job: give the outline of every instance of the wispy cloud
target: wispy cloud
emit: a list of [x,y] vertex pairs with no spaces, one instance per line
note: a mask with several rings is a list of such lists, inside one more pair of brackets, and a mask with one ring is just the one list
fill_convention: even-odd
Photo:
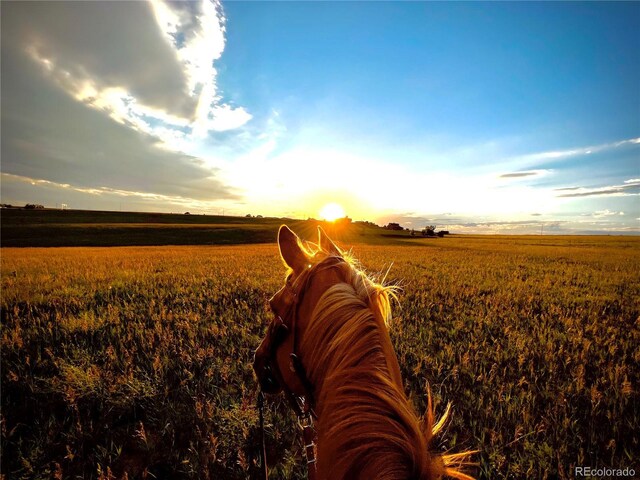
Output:
[[602,210],[596,211],[591,214],[592,217],[599,218],[618,216],[624,216],[624,212],[622,211],[611,211],[607,209]]
[[564,233],[568,222],[562,221],[555,221],[543,222],[537,221],[533,222],[529,221],[487,221],[485,222],[471,222],[447,225],[451,232],[458,233],[465,233],[469,234],[478,233],[507,234],[521,234],[560,233]]
[[610,143],[584,147],[562,150],[548,151],[530,154],[519,157],[520,160],[535,161],[557,159],[586,155],[597,153],[618,148],[625,146],[636,145],[640,144],[640,137]]
[[544,222],[513,221],[509,222],[492,221],[482,222],[471,222],[446,225],[450,232],[460,234],[474,234],[478,233],[487,234],[518,234],[523,235],[552,234],[556,235],[573,234],[600,234],[604,233],[613,234],[636,235],[640,232],[640,227],[627,225],[613,222],[609,219],[599,219],[586,220],[582,222],[576,221],[555,220]]
[[603,196],[627,196],[640,195],[640,179],[631,179],[626,181],[621,185],[606,186],[593,188],[579,187],[568,187],[555,190],[558,191],[571,191],[571,193],[563,193],[556,196],[565,198],[578,197]]
[[[209,209],[225,204],[225,202],[215,201],[209,201],[177,195],[168,195],[160,193],[119,189],[105,186],[95,187],[87,187],[65,183],[61,183],[43,179],[32,178],[24,176],[5,173],[1,173],[2,182],[22,183],[62,191],[80,193],[98,197],[109,196],[113,196],[130,201],[140,200],[150,202],[153,204],[163,204],[165,209],[169,207]],[[235,195],[228,195],[226,199],[227,203],[235,203],[240,198]]]
[[498,177],[501,178],[517,178],[530,177],[539,176],[547,174],[551,172],[550,170],[530,170],[528,171],[522,171],[503,174]]

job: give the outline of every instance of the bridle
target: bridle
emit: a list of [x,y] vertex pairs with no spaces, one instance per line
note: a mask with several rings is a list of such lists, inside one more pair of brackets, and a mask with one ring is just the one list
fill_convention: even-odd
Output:
[[[292,284],[287,280],[284,287],[292,299],[292,305],[282,316],[274,311],[274,317],[267,330],[267,336],[270,340],[267,360],[261,373],[262,381],[275,387],[280,386],[296,415],[302,431],[308,470],[308,479],[314,480],[316,472],[315,430],[312,423],[318,418],[314,410],[315,402],[312,385],[307,376],[299,354],[298,343],[299,337],[297,329],[298,311],[303,297],[307,290],[311,280],[320,266],[329,268],[345,261],[342,257],[331,256],[315,265],[311,266]],[[303,394],[296,393],[285,381],[277,361],[277,351],[289,335],[293,336],[289,367],[290,371],[295,374],[303,389]],[[260,421],[262,449],[261,453],[264,478],[268,479],[264,433],[263,408],[263,391],[258,393],[258,407],[260,415]]]

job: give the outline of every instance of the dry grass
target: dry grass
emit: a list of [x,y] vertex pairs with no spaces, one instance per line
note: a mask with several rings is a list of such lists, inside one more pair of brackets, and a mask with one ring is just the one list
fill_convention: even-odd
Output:
[[[258,432],[251,358],[269,320],[265,300],[280,286],[283,271],[274,245],[228,247],[169,247],[2,249],[2,473],[9,478],[110,478],[127,474],[129,478],[247,478],[257,473]],[[437,400],[454,403],[453,420],[444,434],[441,449],[481,449],[479,476],[486,478],[573,478],[573,466],[638,466],[640,446],[640,318],[640,242],[635,238],[579,237],[467,237],[441,239],[404,247],[356,245],[353,252],[370,272],[383,272],[394,262],[388,278],[403,286],[391,333],[409,394],[419,410],[424,410],[427,380]],[[274,478],[303,478],[301,448],[292,416],[282,401],[272,398],[267,417],[270,461]]]

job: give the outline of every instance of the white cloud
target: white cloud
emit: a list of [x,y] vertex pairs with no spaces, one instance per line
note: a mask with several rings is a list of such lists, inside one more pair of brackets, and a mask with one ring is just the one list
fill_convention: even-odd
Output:
[[[72,97],[90,107],[106,113],[113,120],[136,130],[157,137],[164,148],[180,151],[188,151],[192,144],[207,137],[210,132],[219,132],[238,129],[250,121],[253,116],[242,107],[236,107],[224,102],[217,88],[214,62],[221,57],[225,46],[225,19],[219,1],[203,0],[199,2],[165,2],[157,0],[151,3],[151,11],[133,5],[143,25],[142,32],[156,29],[159,39],[164,38],[167,51],[153,63],[145,57],[147,51],[119,44],[117,36],[129,37],[132,33],[122,30],[136,25],[122,21],[123,15],[115,17],[110,26],[115,33],[110,37],[108,45],[94,45],[95,50],[91,52],[91,44],[81,55],[74,49],[64,50],[63,34],[80,43],[84,38],[84,32],[77,28],[76,35],[47,28],[44,21],[33,21],[36,35],[28,38],[27,53],[41,65],[45,73]],[[119,65],[120,73],[111,77],[98,74],[117,67],[108,65],[112,60],[111,49],[127,48],[132,53],[121,62],[136,62],[136,75],[126,73],[131,66]],[[158,86],[163,69],[173,68],[184,83],[182,88],[176,85]],[[146,97],[140,94],[145,88],[158,91],[156,95]],[[96,6],[84,6],[88,13]],[[116,11],[124,4],[113,4]],[[84,21],[92,15],[84,15]]]
[[640,179],[631,179],[626,181],[621,185],[613,185],[589,188],[585,187],[569,187],[556,189],[556,192],[568,192],[566,193],[562,193],[556,196],[565,198],[578,197],[607,196],[614,196],[618,197],[625,196],[636,196],[640,195]]
[[518,179],[530,177],[535,177],[539,178],[539,177],[551,174],[553,171],[549,169],[539,169],[535,170],[531,170],[511,172],[499,175],[499,178],[504,179]]
[[549,151],[525,155],[517,158],[522,160],[533,161],[547,160],[565,158],[583,155],[587,155],[617,148],[624,146],[640,144],[640,137],[610,143],[597,145],[564,150]]
[[221,57],[225,44],[225,21],[219,2],[200,1],[156,3],[175,15],[162,26],[150,3],[136,2],[11,2],[2,5],[2,172],[36,180],[23,182],[3,176],[3,198],[9,201],[25,200],[50,205],[54,199],[80,206],[85,201],[85,208],[112,208],[112,201],[125,194],[136,201],[141,209],[161,209],[184,200],[193,210],[198,205],[238,202],[242,192],[222,180],[219,162],[204,161],[203,153],[215,158],[220,150],[235,153],[223,142],[212,151],[207,148],[209,137],[222,131],[237,130],[225,136],[239,137],[250,127],[239,129],[252,117],[246,110],[228,104],[217,87],[214,61]]
[[[227,207],[237,208],[238,202],[233,199],[209,201],[178,195],[169,195],[160,193],[128,190],[113,188],[105,186],[95,187],[86,187],[65,183],[55,182],[43,179],[39,179],[5,173],[0,173],[4,185],[29,184],[64,194],[66,198],[77,193],[105,199],[115,199],[129,203],[134,202],[145,202],[157,210],[172,211],[176,209],[194,209],[210,212],[218,208]],[[88,201],[84,198],[83,203]]]
[[603,209],[605,210],[600,210],[593,213],[592,216],[596,218],[610,217],[613,216],[620,216],[624,215],[624,212],[620,211],[621,212],[611,211],[607,209]]

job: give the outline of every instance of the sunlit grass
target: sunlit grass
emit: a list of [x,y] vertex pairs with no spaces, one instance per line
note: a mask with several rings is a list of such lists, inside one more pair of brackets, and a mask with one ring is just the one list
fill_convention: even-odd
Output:
[[[283,271],[275,245],[227,247],[169,247],[2,249],[2,472],[9,478],[75,478],[144,477],[146,472],[160,478],[245,478],[257,475],[258,432],[251,358],[269,320],[265,301],[281,284]],[[618,467],[637,464],[640,449],[639,370],[640,243],[635,238],[461,237],[432,240],[405,247],[354,245],[353,252],[370,272],[384,274],[393,261],[388,280],[402,286],[391,332],[409,395],[422,412],[428,381],[441,414],[447,401],[453,402],[453,419],[437,448],[453,450],[479,449],[481,478],[573,478],[574,465]],[[288,407],[279,397],[268,404],[267,431],[272,478],[305,478],[296,426]]]

